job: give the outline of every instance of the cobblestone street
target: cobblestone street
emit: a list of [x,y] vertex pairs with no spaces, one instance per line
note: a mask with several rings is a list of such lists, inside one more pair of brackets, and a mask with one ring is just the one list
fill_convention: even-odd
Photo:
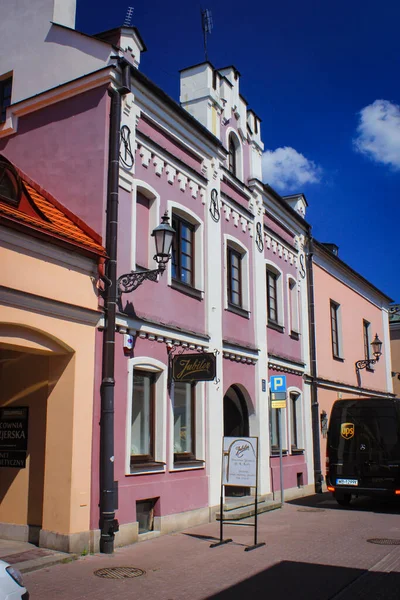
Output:
[[[259,516],[259,541],[267,544],[249,553],[243,550],[252,543],[253,528],[225,525],[224,537],[231,537],[233,542],[210,550],[210,544],[219,538],[218,522],[201,526],[183,532],[157,538],[118,550],[111,556],[93,555],[25,574],[24,578],[32,600],[66,600],[134,598],[138,600],[203,600],[207,599],[222,600],[245,598],[270,598],[275,595],[293,600],[344,600],[357,599],[370,600],[399,598],[400,580],[400,505],[372,503],[366,500],[356,500],[351,510],[339,507],[329,494],[313,496],[285,504],[284,508]],[[117,567],[136,567],[146,572],[139,577],[117,580],[99,578],[93,574],[98,568]],[[370,543],[371,538],[385,543]]]

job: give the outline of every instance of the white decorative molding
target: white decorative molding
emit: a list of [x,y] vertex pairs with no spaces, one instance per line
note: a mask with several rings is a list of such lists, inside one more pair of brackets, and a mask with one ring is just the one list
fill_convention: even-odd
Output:
[[253,365],[257,364],[258,361],[259,360],[253,357],[247,356],[239,352],[234,351],[230,350],[224,350],[223,353],[223,358],[228,359],[235,362],[239,362],[245,364],[249,364]]
[[177,172],[175,168],[168,164],[167,163],[166,170],[166,171],[168,183],[173,184],[175,180],[176,174]]
[[146,167],[147,169],[149,165],[151,160],[151,152],[147,149],[140,145],[139,146],[139,156],[140,156],[142,160],[141,159],[142,166]]
[[188,178],[180,172],[179,171],[177,179],[179,184],[179,187],[181,191],[185,191],[188,180]]
[[191,180],[189,180],[189,188],[191,192],[191,196],[195,199],[196,199],[198,194],[199,188],[198,184]]
[[153,159],[153,163],[155,170],[155,174],[159,177],[161,177],[162,174],[165,166],[165,164],[163,160],[157,156],[154,156]]

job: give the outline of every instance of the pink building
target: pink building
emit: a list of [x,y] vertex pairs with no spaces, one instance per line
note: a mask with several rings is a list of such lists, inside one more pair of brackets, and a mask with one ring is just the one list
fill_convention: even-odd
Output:
[[[91,415],[91,470],[84,469],[85,490],[90,489],[90,517],[79,533],[56,529],[46,537],[47,545],[75,550],[98,549],[101,540],[113,538],[114,512],[119,524],[115,543],[124,544],[214,519],[219,506],[223,436],[259,437],[259,494],[264,502],[278,498],[281,486],[277,453],[282,446],[285,499],[314,492],[316,441],[313,437],[311,391],[316,379],[310,376],[309,305],[307,254],[311,228],[305,219],[307,202],[302,194],[282,197],[262,181],[261,160],[263,149],[260,120],[240,93],[240,74],[234,66],[216,69],[209,61],[180,71],[180,104],[171,99],[139,70],[141,53],[147,49],[136,28],[124,27],[90,37],[75,30],[75,0],[42,0],[40,10],[28,0],[20,0],[17,12],[9,8],[0,24],[0,44],[11,47],[16,34],[21,41],[20,54],[0,53],[1,118],[0,123],[0,152],[32,177],[102,238],[108,257],[98,300],[102,313],[96,324],[96,338],[93,409]],[[156,269],[152,232],[166,212],[176,233],[171,260],[159,281],[146,281],[132,292],[115,295],[116,277]],[[216,356],[216,377],[211,381],[172,381],[170,367],[173,356],[208,352]],[[270,405],[269,382],[274,374],[287,378],[287,405],[281,412],[283,427],[279,438],[276,410]],[[227,488],[227,494],[242,496],[248,504],[249,488]],[[114,433],[114,445],[104,434],[107,421]],[[78,510],[79,492],[71,498],[71,508]],[[113,243],[118,237],[117,256],[113,256]],[[383,318],[378,333],[385,331]]]
[[[314,392],[315,418],[319,419],[320,435],[320,460],[322,475],[325,475],[326,423],[334,400],[369,396],[386,397],[393,394],[391,371],[391,356],[388,311],[391,299],[343,262],[338,255],[338,248],[333,244],[322,244],[313,240],[313,264],[316,350],[314,378],[309,379]],[[374,360],[372,343],[376,335],[382,342],[382,355],[376,363],[356,365],[360,361]]]

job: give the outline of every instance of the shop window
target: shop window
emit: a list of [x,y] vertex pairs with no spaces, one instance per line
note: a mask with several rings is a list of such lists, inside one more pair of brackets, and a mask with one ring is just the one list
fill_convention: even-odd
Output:
[[173,412],[174,430],[173,434],[174,452],[174,463],[178,462],[196,459],[195,428],[195,413],[196,387],[194,383],[178,382],[174,382],[173,391]]
[[131,429],[131,465],[134,466],[139,463],[154,461],[154,437],[155,405],[155,388],[156,374],[154,373],[134,369],[133,378],[132,410]]

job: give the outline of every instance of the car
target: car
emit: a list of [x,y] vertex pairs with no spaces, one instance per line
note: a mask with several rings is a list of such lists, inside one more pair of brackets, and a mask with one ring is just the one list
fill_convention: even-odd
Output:
[[21,573],[6,562],[0,560],[0,600],[29,600],[29,593],[24,586]]

